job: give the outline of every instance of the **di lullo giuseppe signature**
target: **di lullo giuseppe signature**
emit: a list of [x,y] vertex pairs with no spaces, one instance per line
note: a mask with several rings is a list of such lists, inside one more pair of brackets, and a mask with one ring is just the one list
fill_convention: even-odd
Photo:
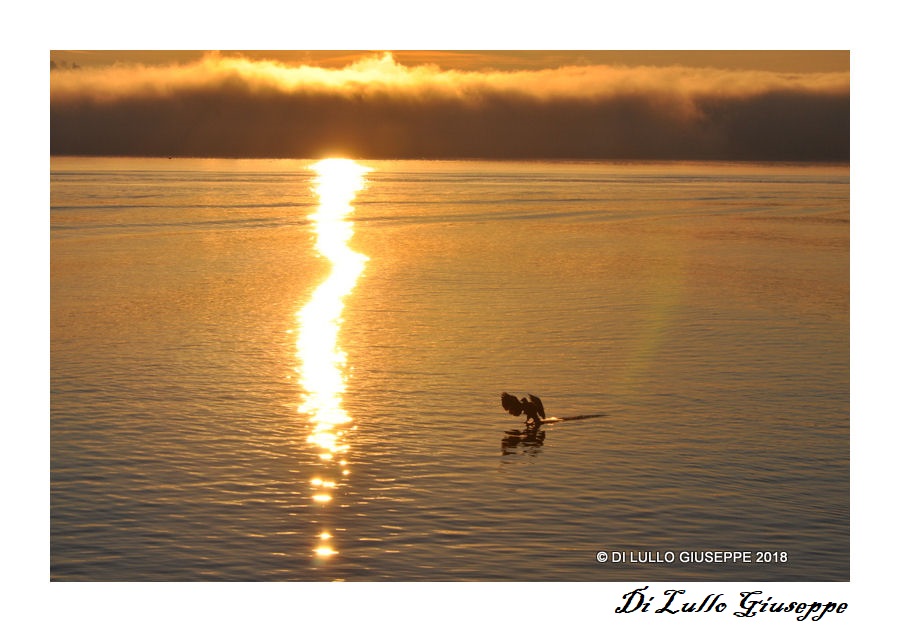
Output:
[[819,621],[828,613],[843,614],[848,608],[848,603],[788,600],[765,596],[761,590],[740,592],[740,601],[736,609],[729,609],[723,593],[706,595],[701,601],[687,598],[685,590],[669,589],[662,592],[663,598],[653,603],[656,596],[647,594],[649,586],[645,586],[623,594],[625,604],[615,608],[615,612],[620,614],[641,613],[671,614],[694,613],[720,613],[729,612],[738,617],[754,617],[758,614],[794,614],[798,621],[810,620]]

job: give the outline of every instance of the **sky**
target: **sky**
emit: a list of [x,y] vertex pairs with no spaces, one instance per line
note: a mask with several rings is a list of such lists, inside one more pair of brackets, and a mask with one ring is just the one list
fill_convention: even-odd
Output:
[[417,158],[550,159],[701,159],[849,161],[849,52],[577,51],[219,51],[51,51],[50,108],[51,154],[221,157],[314,158],[335,155],[367,159]]
[[[849,51],[797,50],[488,50],[437,50],[431,51],[395,50],[390,53],[400,63],[407,65],[435,64],[446,69],[469,70],[511,70],[534,69],[572,65],[626,65],[631,66],[676,65],[785,72],[850,72]],[[92,67],[134,63],[159,65],[197,61],[208,53],[200,50],[70,50],[66,51],[50,51],[51,62],[69,66]],[[223,53],[258,60],[274,60],[293,65],[311,64],[331,68],[341,67],[382,51],[348,50],[236,50]]]

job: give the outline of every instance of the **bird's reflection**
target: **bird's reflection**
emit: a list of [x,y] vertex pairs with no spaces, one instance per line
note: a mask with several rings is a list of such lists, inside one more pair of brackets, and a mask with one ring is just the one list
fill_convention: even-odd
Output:
[[527,424],[524,430],[518,429],[513,429],[506,431],[501,442],[502,455],[511,455],[521,453],[533,456],[539,453],[545,438],[546,432],[540,429],[540,426],[535,424]]

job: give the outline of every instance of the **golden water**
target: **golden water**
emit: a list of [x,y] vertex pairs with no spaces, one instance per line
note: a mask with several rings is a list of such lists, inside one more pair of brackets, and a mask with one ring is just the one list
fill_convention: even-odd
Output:
[[[657,163],[346,162],[98,159],[54,158],[51,168],[51,578],[71,580],[577,580],[680,579],[847,580],[849,572],[849,175],[847,166]],[[738,548],[789,552],[786,565],[600,565],[593,558],[598,550],[713,550]],[[498,405],[501,391],[539,394],[551,416],[602,415],[545,426],[532,434]]]

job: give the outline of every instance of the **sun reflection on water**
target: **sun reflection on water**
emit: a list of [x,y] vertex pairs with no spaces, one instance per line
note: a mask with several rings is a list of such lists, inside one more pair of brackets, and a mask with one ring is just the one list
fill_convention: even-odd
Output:
[[[365,266],[368,257],[351,249],[348,244],[353,234],[353,224],[345,218],[353,211],[352,201],[365,184],[365,173],[370,170],[348,159],[326,159],[311,166],[316,173],[314,192],[320,197],[317,209],[310,217],[314,224],[317,251],[331,263],[331,274],[316,288],[307,304],[296,314],[299,327],[297,346],[300,380],[305,393],[298,411],[309,416],[311,428],[307,441],[319,448],[319,457],[324,467],[334,461],[335,456],[347,452],[346,431],[352,428],[352,419],[343,408],[342,396],[346,386],[346,355],[339,345],[339,336],[345,299],[352,291]],[[346,457],[336,462],[337,472],[322,472],[310,480],[312,500],[318,505],[326,505],[332,501],[334,488],[338,487],[337,477],[349,474]],[[320,544],[313,550],[318,558],[328,558],[338,553],[334,548],[320,542],[332,538],[328,530],[319,533]]]

